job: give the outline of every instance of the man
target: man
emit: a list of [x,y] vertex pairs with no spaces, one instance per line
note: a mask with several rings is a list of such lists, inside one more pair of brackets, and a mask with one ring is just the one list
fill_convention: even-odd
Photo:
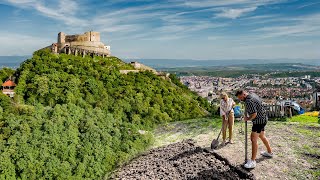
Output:
[[[244,167],[250,169],[255,168],[256,164],[256,159],[258,147],[258,142],[257,144],[258,137],[262,140],[267,149],[267,151],[265,152],[261,152],[261,155],[271,158],[273,155],[268,139],[265,136],[265,129],[264,129],[267,123],[268,119],[266,111],[263,105],[262,104],[262,100],[255,94],[249,94],[242,90],[236,91],[236,95],[238,99],[245,102],[246,112],[244,119],[246,121],[252,121],[253,124],[252,129],[251,135],[252,149],[252,156],[250,160],[248,160]],[[248,114],[249,116],[246,115]]]

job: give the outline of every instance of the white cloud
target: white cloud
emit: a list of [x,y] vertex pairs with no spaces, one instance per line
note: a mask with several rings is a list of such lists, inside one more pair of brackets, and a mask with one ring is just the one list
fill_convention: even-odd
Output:
[[261,6],[270,4],[274,4],[281,3],[286,1],[288,0],[182,0],[180,1],[182,5],[195,8],[212,7],[218,7],[237,6]]
[[42,1],[32,0],[7,0],[8,3],[19,8],[26,9],[33,9],[35,10],[43,16],[55,19],[65,23],[66,24],[71,26],[76,25],[86,24],[85,21],[80,18],[76,17],[76,15],[78,12],[79,8],[77,2],[72,0],[57,0],[55,4],[54,5],[56,6],[50,6],[46,4]]
[[311,6],[318,4],[320,4],[320,2],[313,2],[315,3],[311,3],[303,5],[297,8],[298,9],[300,9]]
[[131,25],[115,25],[108,27],[102,27],[98,29],[98,31],[103,32],[109,32],[107,33],[114,32],[127,32],[127,33],[139,30],[140,29],[141,29],[139,25],[135,25],[133,24]]
[[38,1],[36,0],[6,0],[10,3],[19,4],[23,4],[21,5],[25,4],[34,3]]
[[305,16],[291,18],[287,18],[288,23],[287,24],[283,23],[280,25],[275,25],[267,27],[259,28],[258,28],[252,31],[257,32],[262,32],[262,37],[267,38],[271,38],[285,36],[296,36],[294,37],[301,36],[320,36],[320,13],[316,14]]
[[[6,34],[6,36],[0,36],[0,42],[5,42],[2,47],[1,45],[0,51],[0,55],[8,56],[13,55],[29,55],[33,52],[39,49],[47,46],[51,44],[54,38],[50,39],[41,38],[13,33],[4,32],[0,32],[2,34]],[[16,43],[19,42],[18,44]]]
[[183,3],[185,6],[194,7],[198,7],[196,8],[203,7],[212,7],[223,6],[227,6],[237,4],[247,4],[253,1],[247,0],[208,0],[198,1],[192,0],[190,1],[186,1]]
[[258,8],[256,7],[250,7],[250,8],[234,9],[222,9],[222,12],[217,14],[216,13],[216,17],[227,18],[235,19],[247,13],[255,11]]

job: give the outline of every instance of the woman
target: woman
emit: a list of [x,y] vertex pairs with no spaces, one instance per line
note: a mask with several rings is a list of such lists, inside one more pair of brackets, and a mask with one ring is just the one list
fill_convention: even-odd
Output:
[[222,118],[222,128],[223,126],[222,133],[223,140],[222,145],[225,145],[226,141],[226,132],[227,126],[229,129],[229,143],[231,144],[233,143],[232,138],[234,136],[232,136],[234,121],[234,112],[233,108],[235,105],[235,103],[233,99],[228,97],[228,95],[224,92],[219,96],[221,97],[220,106],[220,115]]

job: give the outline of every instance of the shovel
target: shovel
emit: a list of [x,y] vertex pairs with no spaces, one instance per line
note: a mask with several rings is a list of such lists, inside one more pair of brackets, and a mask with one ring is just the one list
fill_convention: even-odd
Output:
[[219,139],[221,133],[223,128],[223,125],[218,135],[217,139],[213,139],[212,143],[211,144],[211,149],[216,149],[218,147],[219,143],[218,139]]
[[[219,139],[221,133],[223,128],[223,124],[217,138],[215,140],[214,138],[211,144],[211,149],[216,149],[218,147],[219,143],[218,139]],[[228,128],[228,123],[227,126],[226,128]],[[229,113],[228,116],[226,117],[229,117]]]

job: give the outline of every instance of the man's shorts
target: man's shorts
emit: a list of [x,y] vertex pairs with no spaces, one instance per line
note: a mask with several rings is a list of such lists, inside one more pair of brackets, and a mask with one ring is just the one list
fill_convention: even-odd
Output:
[[267,124],[253,124],[252,128],[252,132],[261,133],[261,131],[262,131],[266,130],[264,129],[266,125]]

